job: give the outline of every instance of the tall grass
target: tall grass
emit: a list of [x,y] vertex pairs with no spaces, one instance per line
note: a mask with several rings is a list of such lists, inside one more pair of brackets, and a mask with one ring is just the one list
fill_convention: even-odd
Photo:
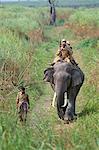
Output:
[[[73,29],[67,29],[64,27],[61,28],[48,26],[46,17],[45,12],[43,12],[47,9],[36,9],[20,7],[9,7],[5,6],[7,7],[1,9],[0,11],[4,11],[4,17],[0,14],[0,18],[3,18],[2,22],[3,26],[0,30],[0,59],[0,64],[2,68],[3,62],[9,58],[10,59],[9,64],[11,64],[12,60],[15,64],[18,63],[19,71],[21,73],[19,76],[21,84],[26,86],[26,91],[29,95],[30,101],[30,113],[28,113],[28,119],[25,125],[20,124],[17,120],[17,115],[16,111],[15,100],[17,92],[17,87],[5,96],[5,100],[0,102],[0,149],[5,150],[43,150],[80,150],[98,150],[99,146],[99,132],[98,125],[99,127],[98,111],[99,107],[98,103],[98,99],[99,95],[97,91],[96,82],[93,82],[94,78],[93,73],[98,63],[99,56],[98,53],[98,39],[87,39],[80,41],[79,37],[76,37],[72,30]],[[85,83],[81,92],[78,98],[79,101],[77,106],[79,107],[82,106],[82,111],[79,115],[78,120],[72,124],[66,125],[61,122],[57,120],[57,111],[49,107],[50,103],[49,101],[53,94],[49,87],[42,81],[43,77],[43,70],[52,62],[54,55],[55,51],[58,46],[60,37],[65,37],[74,42],[75,46],[75,54],[79,48],[79,55],[82,56],[82,60],[84,64],[83,69],[86,76]],[[40,27],[44,30],[44,34],[46,38],[44,42],[38,43],[31,43],[25,39],[24,35],[20,38],[16,31],[14,34],[11,30],[12,29],[16,30],[16,26],[20,26],[20,31],[26,34],[30,31],[36,27],[32,26],[33,20],[35,17],[38,25],[36,28]],[[31,76],[26,85],[24,79],[24,78],[25,77]],[[39,24],[38,21],[39,15],[44,13],[44,17],[40,17]],[[75,13],[75,11],[70,10],[70,15]],[[27,20],[32,23],[29,25],[27,25]],[[62,16],[62,8],[61,11],[59,10],[60,15]],[[92,12],[92,10],[84,10],[87,12]],[[22,25],[20,19],[20,18],[23,18]],[[6,22],[6,18],[11,21]],[[43,19],[47,22],[43,24]],[[98,78],[98,73],[94,75]],[[76,13],[80,11],[82,10],[76,10]],[[82,13],[78,14],[82,17]],[[25,70],[26,74],[23,74]],[[16,19],[12,20],[14,19],[16,15]],[[46,104],[48,101],[48,105]],[[18,20],[18,22],[15,21]]]
[[94,11],[94,9],[89,9],[91,10],[87,9],[81,8],[78,10],[76,10],[74,14],[70,16],[69,21],[72,23],[82,26],[83,25],[88,26],[91,27],[89,26],[95,27],[99,27],[99,10],[97,7]]

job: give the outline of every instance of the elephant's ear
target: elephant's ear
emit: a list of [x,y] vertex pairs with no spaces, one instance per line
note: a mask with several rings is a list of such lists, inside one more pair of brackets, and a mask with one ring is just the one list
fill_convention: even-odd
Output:
[[48,69],[45,69],[44,71],[44,75],[46,73]]
[[44,74],[48,71],[54,71],[54,68],[52,67],[50,67],[44,70]]
[[52,83],[53,81],[54,68],[52,67],[50,67],[45,70],[44,71],[44,78],[43,79],[44,81]]
[[82,72],[79,71],[81,70],[75,69],[73,70],[72,71],[72,87],[76,86],[83,83],[83,76]]

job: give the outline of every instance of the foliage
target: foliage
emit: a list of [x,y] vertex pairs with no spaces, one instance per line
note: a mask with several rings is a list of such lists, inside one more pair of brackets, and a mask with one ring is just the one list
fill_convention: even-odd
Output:
[[[94,150],[98,150],[99,146],[99,130],[98,128],[99,124],[98,101],[99,97],[97,80],[95,82],[95,76],[98,80],[98,76],[99,72],[95,71],[99,69],[98,61],[99,59],[99,54],[98,50],[99,46],[99,39],[90,38],[86,39],[82,39],[82,37],[76,37],[76,36],[71,28],[67,28],[64,26],[59,26],[53,27],[47,25],[48,17],[47,8],[38,8],[40,9],[12,6],[5,6],[4,8],[0,8],[0,18],[1,22],[0,27],[0,64],[1,76],[5,77],[5,83],[10,75],[14,75],[13,68],[9,71],[9,70],[3,72],[3,65],[6,61],[6,64],[11,67],[13,63],[19,70],[16,69],[18,79],[18,84],[20,83],[25,84],[27,93],[29,94],[31,107],[28,115],[28,119],[26,124],[24,125],[17,121],[17,116],[15,102],[16,95],[18,91],[16,86],[11,90],[7,94],[1,90],[0,91],[0,132],[0,149],[3,150],[41,150],[54,150],[52,149],[61,150],[67,149],[74,150]],[[85,83],[78,98],[77,105],[77,111],[81,112],[76,122],[64,126],[63,122],[58,121],[57,116],[56,110],[50,108],[49,99],[48,94],[51,98],[53,94],[49,87],[43,81],[43,71],[53,60],[54,55],[59,43],[59,40],[64,37],[70,40],[73,45],[74,49],[74,53],[78,53],[83,58],[79,60],[81,64],[83,61],[83,68],[85,75]],[[77,23],[75,17],[75,16],[79,14],[78,25],[81,21],[85,23],[82,15],[83,13],[86,20],[86,24],[88,24],[89,20],[93,19],[92,12],[92,11],[96,13],[99,10],[91,9],[85,9],[83,10],[79,9],[75,10],[71,9],[64,11],[65,14],[63,18],[65,22],[67,22],[66,15],[68,14],[67,18],[69,23],[74,19],[73,23]],[[39,42],[32,42],[25,37],[30,31],[35,29],[41,28],[44,33],[44,37],[43,41]],[[58,14],[62,17],[62,9],[58,9]],[[97,18],[93,20],[98,24]],[[19,32],[21,32],[23,36],[19,36]],[[1,80],[0,81],[0,87],[2,87]],[[48,102],[47,106],[44,105]],[[40,14],[40,20],[38,20]],[[91,19],[87,20],[87,17]],[[43,25],[43,20],[45,21]],[[1,97],[4,96],[4,99]],[[44,16],[42,15],[44,12]],[[57,18],[60,19],[61,17]]]
[[95,39],[90,38],[92,39],[87,39],[83,40],[78,44],[77,48],[96,48],[97,46],[98,39],[96,38],[97,39],[93,38]]
[[[99,25],[99,13],[98,8],[94,10],[94,9],[93,8],[89,10],[89,9],[84,10],[86,9],[82,8],[78,9],[80,10],[76,10],[74,14],[70,16],[69,20],[70,22],[75,24],[75,23],[81,26],[84,25],[88,25],[90,27],[91,26],[98,27]],[[94,11],[94,14],[93,12]]]

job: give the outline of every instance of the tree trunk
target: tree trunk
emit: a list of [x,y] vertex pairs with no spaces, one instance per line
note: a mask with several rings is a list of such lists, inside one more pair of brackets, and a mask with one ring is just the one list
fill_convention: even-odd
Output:
[[55,25],[56,19],[56,11],[55,6],[53,1],[49,0],[50,8],[50,25]]

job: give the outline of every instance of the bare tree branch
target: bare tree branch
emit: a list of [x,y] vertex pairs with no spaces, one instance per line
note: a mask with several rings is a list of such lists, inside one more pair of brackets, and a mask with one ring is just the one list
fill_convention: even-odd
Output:
[[55,0],[48,0],[48,1],[50,5],[50,24],[53,25],[55,24],[56,20],[56,12],[55,5],[54,4]]

